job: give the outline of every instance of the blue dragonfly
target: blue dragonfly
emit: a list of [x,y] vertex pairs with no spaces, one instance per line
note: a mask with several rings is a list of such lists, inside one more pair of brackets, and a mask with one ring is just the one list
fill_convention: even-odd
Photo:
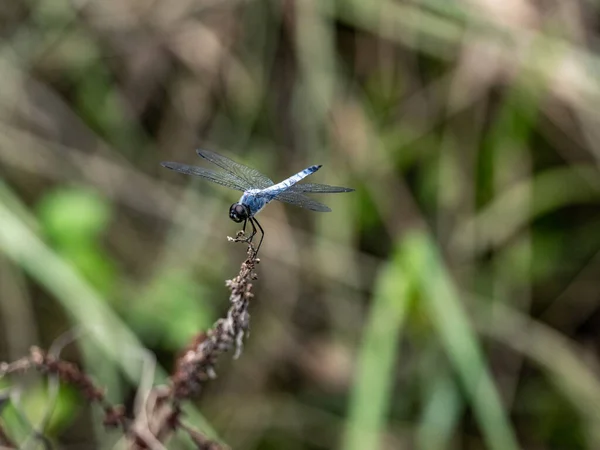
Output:
[[351,188],[312,183],[296,184],[301,180],[319,170],[322,165],[313,165],[276,184],[269,178],[253,168],[243,165],[212,151],[199,149],[196,154],[220,167],[223,171],[217,171],[175,162],[161,162],[162,166],[181,173],[198,176],[217,184],[243,192],[239,201],[230,206],[229,217],[236,223],[244,222],[242,233],[245,233],[246,223],[250,222],[252,229],[252,234],[243,241],[251,242],[257,233],[257,226],[262,234],[256,252],[260,249],[265,233],[255,216],[271,201],[275,200],[319,212],[331,212],[329,207],[304,195],[306,193],[338,193],[355,191]]

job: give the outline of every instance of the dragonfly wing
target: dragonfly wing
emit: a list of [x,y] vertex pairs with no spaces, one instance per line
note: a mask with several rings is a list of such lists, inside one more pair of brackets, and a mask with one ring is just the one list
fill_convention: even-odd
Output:
[[292,192],[288,189],[289,190],[284,191],[277,195],[274,199],[286,203],[291,204],[296,206],[314,211],[321,212],[330,212],[331,210],[329,207],[306,196],[300,193]]
[[304,183],[300,184],[296,184],[292,186],[288,189],[288,192],[305,193],[336,193],[351,192],[355,189],[345,187],[333,186],[323,184],[313,183]]
[[184,174],[198,176],[220,185],[240,191],[245,191],[252,188],[251,186],[247,184],[242,180],[226,172],[216,172],[205,168],[172,162],[163,162],[160,164],[164,167]]
[[208,150],[198,149],[197,154],[201,157],[215,164],[223,169],[236,178],[240,180],[247,186],[246,189],[264,189],[275,184],[269,178],[257,170],[247,166],[243,165],[217,153]]

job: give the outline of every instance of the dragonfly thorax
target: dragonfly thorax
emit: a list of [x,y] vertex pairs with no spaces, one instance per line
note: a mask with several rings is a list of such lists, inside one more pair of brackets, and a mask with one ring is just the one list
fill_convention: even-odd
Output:
[[265,205],[271,201],[275,196],[271,193],[267,193],[262,190],[258,189],[250,189],[245,191],[238,202],[240,204],[247,207],[249,217],[253,217],[264,208]]
[[248,207],[240,203],[235,203],[231,205],[229,213],[230,218],[235,222],[239,223],[243,221],[248,219],[250,215],[250,212]]

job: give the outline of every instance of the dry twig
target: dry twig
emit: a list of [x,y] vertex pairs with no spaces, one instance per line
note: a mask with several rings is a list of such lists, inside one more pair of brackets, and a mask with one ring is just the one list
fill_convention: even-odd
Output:
[[250,316],[248,310],[250,300],[253,296],[251,280],[256,280],[255,267],[259,260],[253,247],[249,245],[247,258],[242,265],[238,276],[225,282],[231,293],[229,299],[231,304],[226,317],[218,320],[209,331],[198,334],[191,346],[178,360],[172,380],[175,399],[182,399],[189,398],[199,393],[204,382],[215,377],[215,365],[220,355],[235,348],[234,359],[240,356],[243,345],[243,339],[249,329]]
[[[130,443],[130,449],[144,449],[153,448],[165,442],[173,432],[181,430],[189,436],[199,450],[224,450],[226,447],[205,437],[202,433],[181,422],[181,402],[199,394],[205,382],[216,377],[215,369],[219,356],[234,349],[234,359],[240,356],[243,346],[243,340],[249,331],[250,315],[248,310],[252,294],[252,281],[257,278],[255,271],[256,265],[260,262],[251,241],[248,245],[247,259],[242,263],[238,276],[225,282],[230,291],[229,301],[231,305],[226,316],[216,321],[212,328],[197,335],[176,362],[174,372],[170,379],[169,386],[157,386],[151,390],[144,413],[132,419],[127,417],[123,406],[113,406],[107,402],[103,390],[97,387],[88,375],[72,363],[62,360],[52,351],[47,353],[37,347],[32,347],[29,356],[11,363],[0,363],[0,378],[6,375],[19,374],[32,370],[36,370],[73,386],[90,402],[99,404],[104,410],[104,426],[111,428],[120,427]],[[0,446],[7,448],[17,448],[5,431],[0,425]],[[239,232],[235,239],[229,238],[235,242],[247,242]]]

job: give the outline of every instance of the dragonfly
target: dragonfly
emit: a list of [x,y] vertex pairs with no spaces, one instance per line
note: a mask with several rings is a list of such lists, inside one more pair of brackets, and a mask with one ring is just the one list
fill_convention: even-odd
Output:
[[215,171],[206,168],[173,162],[160,162],[163,167],[185,174],[198,176],[214,183],[243,192],[238,202],[232,204],[229,211],[229,218],[237,223],[244,222],[242,233],[245,234],[247,221],[252,227],[252,234],[243,241],[250,243],[260,229],[261,237],[255,253],[259,250],[265,235],[263,228],[257,220],[256,215],[269,203],[274,200],[286,203],[317,212],[331,212],[329,207],[305,195],[307,193],[341,193],[355,191],[351,188],[314,183],[297,183],[303,179],[319,170],[323,165],[313,165],[276,184],[265,175],[257,170],[234,161],[220,154],[208,150],[198,149],[197,153],[200,157],[209,161],[223,170]]

